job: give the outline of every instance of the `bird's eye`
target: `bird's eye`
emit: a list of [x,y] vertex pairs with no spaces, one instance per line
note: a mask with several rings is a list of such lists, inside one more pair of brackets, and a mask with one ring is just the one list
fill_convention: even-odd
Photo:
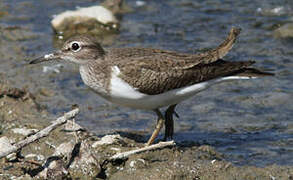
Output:
[[73,42],[71,45],[71,47],[72,51],[76,52],[80,50],[81,48],[80,44],[77,42]]

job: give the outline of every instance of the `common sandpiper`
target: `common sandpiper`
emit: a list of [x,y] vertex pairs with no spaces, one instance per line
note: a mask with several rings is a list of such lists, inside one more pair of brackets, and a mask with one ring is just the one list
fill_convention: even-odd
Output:
[[[202,53],[192,54],[157,49],[145,48],[114,48],[106,50],[98,43],[91,38],[86,36],[80,36],[74,37],[66,41],[61,49],[52,53],[43,56],[31,61],[30,64],[33,64],[45,61],[64,60],[78,64],[81,76],[84,83],[92,89],[99,95],[110,102],[123,106],[140,109],[152,110],[157,114],[158,118],[157,126],[146,144],[148,145],[152,144],[165,123],[165,139],[172,138],[174,129],[173,120],[173,115],[177,115],[175,108],[178,103],[189,98],[213,85],[229,80],[244,79],[250,79],[263,76],[274,75],[268,72],[264,72],[250,67],[255,61],[239,61],[235,62],[227,61],[222,59],[229,51],[235,42],[240,32],[240,28],[232,28],[227,38],[216,48]],[[160,108],[168,106],[165,115],[161,113]]]

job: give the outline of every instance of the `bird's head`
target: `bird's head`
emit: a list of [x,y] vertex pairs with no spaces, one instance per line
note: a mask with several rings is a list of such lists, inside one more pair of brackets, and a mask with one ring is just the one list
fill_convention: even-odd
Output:
[[76,36],[66,41],[61,49],[56,51],[37,58],[29,62],[29,64],[34,64],[46,61],[63,60],[72,62],[76,63],[80,65],[85,64],[91,60],[95,60],[101,58],[105,55],[105,52],[99,43],[98,43],[91,38],[86,36]]

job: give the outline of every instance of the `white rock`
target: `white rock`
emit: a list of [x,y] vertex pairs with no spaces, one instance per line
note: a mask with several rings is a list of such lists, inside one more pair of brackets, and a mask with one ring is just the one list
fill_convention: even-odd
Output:
[[289,8],[287,8],[283,6],[276,6],[278,7],[264,8],[260,7],[256,9],[257,13],[260,13],[261,15],[268,16],[278,16],[286,14],[290,11],[292,10]]
[[143,159],[137,159],[137,161],[139,161],[143,163],[144,164],[145,164],[145,160]]
[[66,142],[61,144],[56,148],[54,154],[52,155],[59,156],[66,156],[68,158],[72,157],[71,156],[72,151],[75,145],[76,144],[72,141],[68,141],[70,142]]
[[37,156],[37,161],[44,161],[45,160],[45,156],[44,156],[40,154],[38,155]]
[[11,144],[9,139],[5,136],[4,136],[0,138],[0,153],[5,151],[9,148],[13,147]]
[[115,17],[111,11],[102,6],[94,6],[90,7],[80,8],[74,11],[66,11],[62,13],[55,16],[51,22],[52,26],[56,29],[63,23],[66,18],[93,18],[100,22],[101,23],[105,24],[112,23],[118,23],[118,21]]
[[[95,157],[93,156],[92,151],[90,145],[86,141],[82,141],[79,152],[78,157],[75,158],[75,159],[70,166],[70,168],[82,168],[88,170],[89,170],[93,167],[99,166],[98,165],[99,163]],[[91,166],[91,167],[89,166],[90,164]]]
[[27,159],[28,158],[32,158],[37,157],[37,154],[28,154],[24,157]]
[[9,161],[13,161],[17,159],[17,154],[16,153],[12,153],[8,155],[7,154],[6,159]]
[[136,163],[136,161],[134,160],[130,162],[129,165],[131,168],[135,168],[134,167]]
[[[11,144],[9,139],[5,136],[4,136],[0,138],[0,153],[4,152],[13,147],[12,144]],[[12,153],[8,155],[5,157],[9,160],[14,160],[16,157],[16,153]]]
[[75,124],[75,120],[68,120],[64,127],[64,130],[67,131],[72,132],[76,131],[85,130],[83,127],[76,123]]
[[274,36],[278,38],[293,38],[293,23],[290,23],[286,24],[278,28],[274,31]]
[[141,159],[136,159],[138,160],[133,160],[129,163],[129,167],[133,170],[136,170],[136,167],[139,167],[141,163],[142,164],[145,165],[145,160]]
[[43,155],[33,154],[27,154],[25,157],[25,159],[34,158],[38,159],[37,160],[37,161],[41,161],[45,160],[45,157]]
[[25,128],[16,128],[12,129],[12,132],[16,134],[20,134],[26,136],[33,134],[39,131],[38,129],[28,129],[24,127]]
[[63,177],[68,174],[68,172],[65,168],[63,162],[60,160],[47,160],[43,168],[44,168],[37,176],[37,178],[46,179],[57,179],[57,177]]
[[116,151],[121,151],[121,149],[119,148],[112,147],[109,149]]
[[98,146],[102,145],[106,145],[113,144],[117,142],[122,140],[122,137],[119,135],[107,135],[103,137],[98,141],[94,143],[93,143],[92,147],[95,148]]

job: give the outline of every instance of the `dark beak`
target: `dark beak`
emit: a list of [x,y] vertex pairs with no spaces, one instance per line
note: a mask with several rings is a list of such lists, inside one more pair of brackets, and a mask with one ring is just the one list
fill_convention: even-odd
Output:
[[60,57],[61,51],[56,51],[56,52],[49,54],[47,54],[41,57],[39,57],[29,62],[29,64],[35,64],[47,61],[51,61],[55,60],[60,59]]

